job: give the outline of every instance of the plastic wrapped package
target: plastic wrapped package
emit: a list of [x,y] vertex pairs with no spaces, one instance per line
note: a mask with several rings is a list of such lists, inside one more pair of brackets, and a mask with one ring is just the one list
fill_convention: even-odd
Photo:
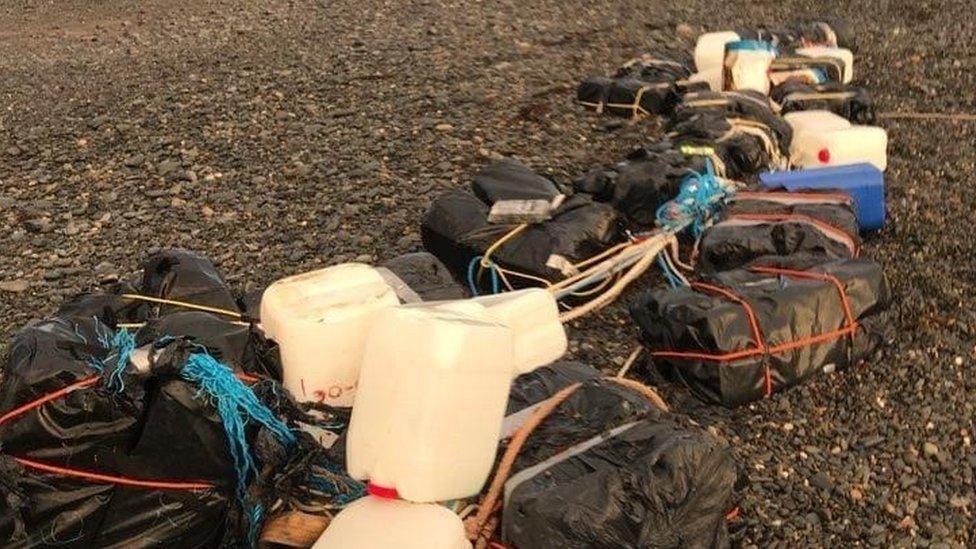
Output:
[[703,272],[723,271],[751,265],[789,266],[793,268],[805,268],[832,260],[858,257],[860,249],[858,227],[851,196],[838,192],[820,192],[794,193],[776,191],[772,192],[740,192],[731,197],[724,208],[718,221],[703,233],[698,250],[698,264]]
[[657,289],[644,294],[631,305],[631,315],[639,326],[642,341],[650,353],[651,365],[670,379],[682,382],[702,399],[728,406],[736,406],[765,397],[801,382],[806,378],[856,364],[874,350],[880,342],[879,313],[888,307],[890,299],[889,287],[880,265],[866,260],[842,260],[828,263],[805,271],[772,267],[757,267],[723,272],[687,287]]

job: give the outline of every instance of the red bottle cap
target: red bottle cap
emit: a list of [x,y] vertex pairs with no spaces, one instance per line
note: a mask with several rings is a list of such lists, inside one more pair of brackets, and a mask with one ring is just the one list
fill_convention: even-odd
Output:
[[818,159],[822,164],[826,164],[830,162],[831,157],[829,149],[823,148],[818,153]]
[[366,488],[368,494],[377,497],[387,499],[399,499],[398,491],[394,488],[384,487],[368,482]]

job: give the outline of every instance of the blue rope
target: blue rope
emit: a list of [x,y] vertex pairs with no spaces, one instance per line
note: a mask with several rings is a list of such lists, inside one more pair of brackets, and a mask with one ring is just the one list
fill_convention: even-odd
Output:
[[224,427],[237,474],[237,495],[243,501],[249,475],[257,473],[246,437],[245,424],[248,419],[254,419],[274,434],[286,447],[291,448],[296,444],[297,439],[284,422],[279,419],[255,396],[254,392],[238,379],[230,368],[220,363],[204,350],[189,355],[181,372],[181,376],[201,387],[197,395],[204,394],[213,401]]
[[248,529],[248,540],[251,547],[256,547],[261,524],[263,523],[264,513],[264,507],[259,503],[252,507],[248,515],[249,526]]
[[110,390],[119,393],[125,390],[124,375],[129,364],[131,355],[136,347],[135,337],[125,329],[121,329],[113,333],[96,320],[95,331],[99,344],[109,349],[109,352],[103,360],[93,356],[88,358],[87,362],[91,368],[97,371],[103,376],[106,387]]
[[730,194],[732,190],[723,185],[721,181],[716,178],[711,160],[705,159],[705,174],[693,172],[685,176],[682,180],[678,196],[662,205],[656,212],[656,223],[663,228],[671,230],[678,230],[687,225],[691,227],[693,235],[697,238],[707,227],[723,199]]
[[475,256],[470,262],[468,268],[467,277],[468,285],[470,292],[472,296],[476,297],[480,295],[477,289],[475,281],[475,268],[482,258],[482,256]]
[[658,264],[662,271],[669,285],[674,288],[678,287],[682,285],[678,279],[672,274],[671,270],[664,259],[662,254],[658,254],[656,259]]
[[[480,295],[475,278],[475,268],[479,266],[484,256],[475,256],[469,263],[467,274],[467,278],[468,286],[472,296],[476,297]],[[491,284],[491,290],[492,294],[497,294],[501,292],[500,279],[496,266],[493,262],[489,262],[489,269]]]

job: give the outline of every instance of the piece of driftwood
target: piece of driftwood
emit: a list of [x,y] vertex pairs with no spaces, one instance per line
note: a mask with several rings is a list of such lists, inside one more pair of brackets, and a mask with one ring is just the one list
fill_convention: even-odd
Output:
[[269,519],[262,532],[260,542],[261,548],[286,547],[307,548],[312,546],[321,535],[332,519],[326,516],[313,515],[295,511],[280,514]]

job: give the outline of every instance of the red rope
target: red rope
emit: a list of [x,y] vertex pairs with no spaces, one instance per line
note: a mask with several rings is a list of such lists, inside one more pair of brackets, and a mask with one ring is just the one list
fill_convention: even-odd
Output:
[[48,473],[85,479],[99,483],[105,483],[144,488],[174,490],[204,490],[213,488],[214,484],[207,482],[180,482],[147,480],[103,474],[65,467],[51,465],[16,456],[10,456],[19,463],[27,467]]
[[[742,306],[747,316],[756,346],[751,348],[729,353],[712,353],[666,350],[651,351],[651,356],[655,357],[707,361],[723,363],[770,354],[777,354],[838,339],[846,336],[855,337],[858,326],[853,314],[849,299],[841,281],[834,276],[824,273],[757,266],[749,269],[759,274],[779,275],[802,279],[817,280],[828,282],[837,290],[845,318],[845,325],[839,329],[790,341],[770,347],[766,346],[754,310],[746,300],[727,289],[703,283],[692,283],[693,288],[718,294]],[[772,385],[771,372],[768,364],[764,364],[764,381],[766,397],[772,394]]]
[[92,376],[80,380],[61,389],[47,394],[37,399],[12,410],[0,417],[0,425],[1,425],[24,414],[49,402],[59,399],[76,390],[89,387],[98,381],[99,376]]

